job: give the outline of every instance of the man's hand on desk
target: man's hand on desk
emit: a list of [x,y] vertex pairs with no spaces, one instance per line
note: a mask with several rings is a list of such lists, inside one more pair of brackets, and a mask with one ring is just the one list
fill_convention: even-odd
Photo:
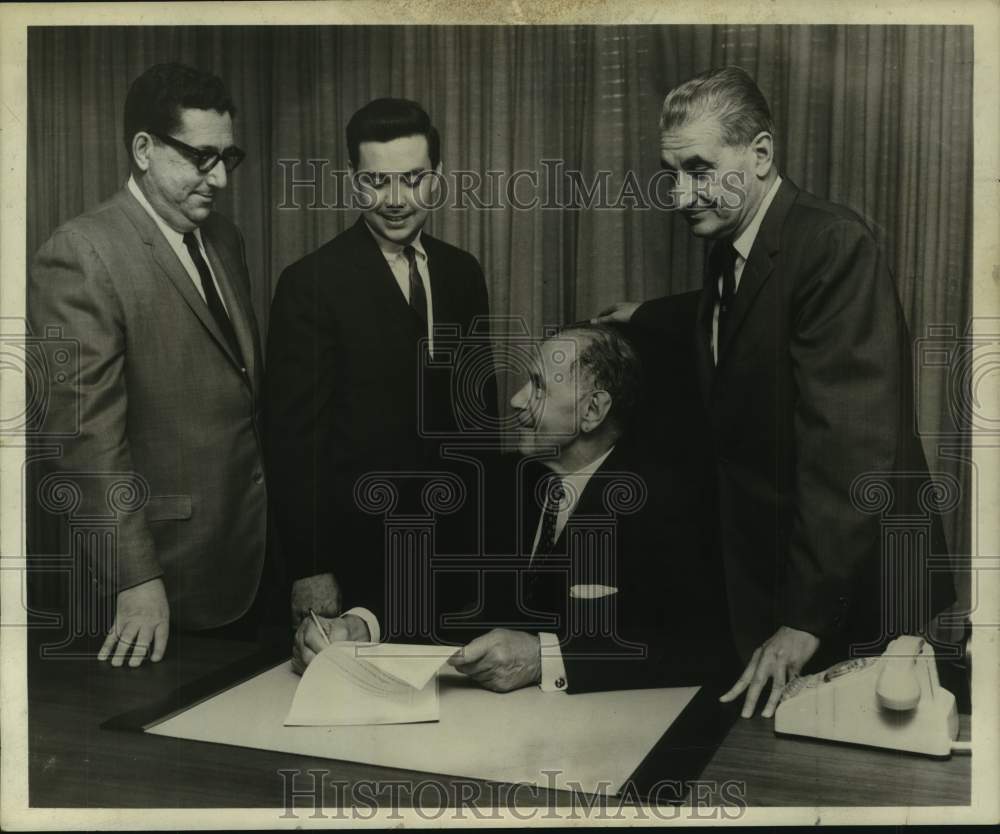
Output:
[[741,714],[744,719],[752,716],[763,687],[770,679],[771,683],[770,696],[762,712],[762,717],[771,719],[778,704],[786,682],[797,675],[818,649],[820,640],[810,633],[782,625],[764,644],[755,650],[744,672],[732,688],[719,698],[721,702],[734,701],[743,691],[748,689]]
[[152,646],[151,661],[156,662],[162,659],[168,642],[170,611],[164,584],[161,578],[156,578],[122,591],[117,594],[115,621],[98,654],[98,661],[104,661],[111,657],[111,666],[121,667],[131,650],[128,666],[134,668],[140,666]]
[[296,580],[292,586],[291,597],[291,620],[293,628],[298,626],[303,619],[309,619],[310,610],[323,617],[334,618],[341,613],[341,594],[339,586],[332,573],[324,573]]
[[448,663],[475,680],[485,688],[497,692],[506,692],[541,682],[541,654],[539,637],[535,634],[503,629],[495,629],[474,640],[449,659]]
[[329,643],[349,641],[356,642],[368,642],[370,638],[368,627],[363,619],[351,613],[340,617],[330,618],[317,615],[316,619],[322,628],[322,633],[308,613],[300,623],[295,634],[293,646],[292,669],[301,676],[309,664]]

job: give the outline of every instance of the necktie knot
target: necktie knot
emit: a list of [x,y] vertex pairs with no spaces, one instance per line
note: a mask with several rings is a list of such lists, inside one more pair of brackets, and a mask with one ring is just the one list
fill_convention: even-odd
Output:
[[554,477],[549,484],[547,495],[549,506],[558,511],[566,495],[566,490],[561,478]]
[[[735,293],[735,265],[738,255],[737,251],[729,240],[718,242],[713,249],[710,258],[710,273],[708,277],[717,302],[724,305],[728,304]],[[719,282],[720,276],[722,280],[720,293]]]
[[416,256],[416,252],[415,248],[411,245],[406,245],[403,250],[403,253],[409,263],[412,264],[415,262]]
[[723,240],[716,243],[711,252],[709,260],[711,276],[714,280],[734,269],[738,253],[732,243],[727,240]]

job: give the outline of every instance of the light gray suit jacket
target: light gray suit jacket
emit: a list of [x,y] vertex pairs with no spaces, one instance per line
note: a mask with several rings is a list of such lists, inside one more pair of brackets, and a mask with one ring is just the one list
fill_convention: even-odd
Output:
[[61,226],[36,254],[29,275],[27,305],[32,334],[56,333],[79,344],[79,373],[48,381],[48,399],[42,423],[42,437],[59,437],[63,453],[53,460],[61,475],[77,483],[78,513],[109,513],[106,475],[133,473],[139,476],[140,508],[117,514],[116,558],[95,567],[100,580],[119,591],[162,575],[170,602],[172,623],[191,629],[211,628],[230,622],[246,611],[254,598],[264,559],[267,503],[261,449],[259,400],[262,360],[242,239],[234,224],[214,212],[201,228],[202,240],[239,341],[245,366],[231,351],[190,277],[153,220],[125,188],[103,204]]

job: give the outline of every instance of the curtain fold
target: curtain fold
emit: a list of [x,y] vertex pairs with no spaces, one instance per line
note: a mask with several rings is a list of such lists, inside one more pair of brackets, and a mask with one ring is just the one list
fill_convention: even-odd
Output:
[[[249,152],[219,204],[244,230],[258,316],[266,332],[268,305],[281,270],[349,225],[357,214],[328,206],[345,202],[347,158],[344,133],[350,114],[374,96],[405,96],[423,102],[441,131],[444,169],[481,180],[474,194],[491,208],[441,209],[432,217],[430,231],[476,254],[484,266],[494,314],[517,316],[535,336],[544,326],[587,317],[618,298],[638,300],[699,287],[704,247],[673,213],[630,203],[618,208],[586,207],[584,199],[560,208],[566,188],[546,189],[555,159],[587,188],[607,172],[605,201],[613,204],[629,171],[644,188],[658,169],[658,112],[665,90],[695,73],[717,65],[739,64],[755,75],[774,112],[779,168],[799,186],[849,206],[868,221],[888,255],[912,334],[919,337],[929,325],[954,325],[961,334],[971,314],[972,34],[971,27],[746,26],[469,27],[34,27],[29,30],[27,247],[29,256],[63,222],[115,192],[127,177],[127,157],[120,133],[127,84],[153,62],[180,60],[220,74],[237,102],[236,141]],[[921,388],[920,412],[936,426],[945,422],[949,394],[944,380]],[[954,551],[969,553],[968,501],[946,520]],[[930,467],[959,476],[968,491],[968,469],[928,445]],[[531,209],[511,207],[505,188],[513,171],[524,171],[517,194],[539,200]],[[288,191],[290,174],[307,183]]]

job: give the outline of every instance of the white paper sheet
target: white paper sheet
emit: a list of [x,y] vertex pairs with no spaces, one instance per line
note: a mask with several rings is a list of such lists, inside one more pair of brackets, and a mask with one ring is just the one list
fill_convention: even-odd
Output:
[[406,682],[413,688],[420,689],[433,677],[447,660],[463,648],[459,646],[450,647],[444,646],[384,643],[341,643],[346,647],[354,646],[354,655],[399,680]]
[[697,691],[698,687],[638,690],[587,694],[543,693],[535,686],[504,694],[490,693],[448,666],[439,674],[440,722],[374,726],[283,727],[299,678],[286,662],[146,730],[152,734],[486,780],[533,784],[543,787],[611,794],[617,792]]
[[310,664],[298,685],[288,714],[283,723],[287,726],[324,726],[392,724],[437,721],[439,717],[439,701],[435,675],[444,662],[461,647],[339,642],[327,646]]

